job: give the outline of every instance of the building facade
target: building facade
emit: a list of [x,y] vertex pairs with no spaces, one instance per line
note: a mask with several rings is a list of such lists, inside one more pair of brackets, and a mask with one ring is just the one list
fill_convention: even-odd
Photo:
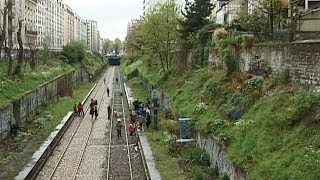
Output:
[[63,7],[64,5],[64,45],[66,45],[74,40],[74,14],[72,10],[68,5],[64,4]]
[[61,0],[54,0],[56,1],[48,0],[42,0],[37,3],[36,17],[36,25],[38,33],[37,42],[38,47],[42,49],[43,43],[48,43],[49,48],[54,51],[60,51],[62,48],[64,44],[64,8],[63,1]]
[[82,41],[86,43],[87,39],[87,30],[86,21],[77,14],[75,12],[74,17],[74,39]]
[[91,20],[86,20],[87,30],[87,47],[89,51],[94,52],[98,52],[98,32],[97,21]]
[[220,8],[216,11],[216,23],[224,25],[230,25],[239,15],[239,13],[248,11],[248,3],[244,0],[231,0],[227,1],[217,1],[217,2],[216,6]]
[[[21,37],[24,49],[26,50],[31,49],[36,49],[36,45],[37,31],[35,27],[36,21],[35,17],[37,0],[0,0],[0,6],[1,10],[0,17],[0,23],[1,31],[3,26],[4,8],[8,8],[8,12],[5,19],[6,19],[5,35],[4,40],[4,44],[12,50],[13,56],[16,56],[19,46],[17,38],[17,33],[20,27],[21,29]],[[5,55],[4,50],[0,55]]]
[[[24,26],[24,33],[23,31],[22,34],[22,40],[27,48],[32,49],[36,49],[37,47],[36,41],[37,39],[36,19],[36,14],[37,0],[25,0],[24,3],[24,19],[24,23],[22,23]],[[23,9],[23,4],[22,7]]]

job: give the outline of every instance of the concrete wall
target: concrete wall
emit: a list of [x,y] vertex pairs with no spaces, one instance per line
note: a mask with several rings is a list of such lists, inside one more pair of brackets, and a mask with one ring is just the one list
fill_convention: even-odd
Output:
[[245,71],[250,71],[254,74],[262,75],[260,73],[269,70],[274,73],[281,71],[287,68],[290,70],[290,74],[293,81],[304,84],[315,85],[320,85],[320,41],[312,41],[308,42],[300,42],[284,44],[262,45],[255,45],[252,49],[246,50],[241,51],[241,61],[240,70]]
[[[0,136],[5,137],[10,131],[10,124],[17,123],[19,127],[23,127],[28,120],[34,117],[37,110],[42,106],[50,102],[55,101],[61,96],[70,95],[69,91],[73,86],[78,85],[89,80],[86,72],[81,68],[61,76],[49,82],[43,84],[33,90],[28,92],[18,99],[13,101],[9,106],[5,107],[0,107]],[[72,107],[69,108],[72,109]]]
[[227,175],[231,180],[240,180],[249,179],[246,175],[242,173],[240,169],[235,167],[231,161],[228,158],[222,147],[219,143],[213,136],[210,136],[204,135],[198,132],[197,134],[196,141],[198,146],[203,149],[209,154],[211,166],[217,167],[219,174],[223,175]]

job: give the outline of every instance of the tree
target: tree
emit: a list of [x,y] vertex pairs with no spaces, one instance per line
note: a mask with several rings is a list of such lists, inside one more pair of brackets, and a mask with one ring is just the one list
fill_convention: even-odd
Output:
[[286,17],[282,17],[282,11],[285,7],[286,10],[288,6],[288,1],[286,0],[257,0],[251,4],[255,7],[258,14],[260,13],[264,13],[268,18],[268,27],[270,35],[273,36],[274,32],[274,29],[275,21],[281,21],[282,18],[288,18]]
[[115,38],[113,45],[113,49],[117,55],[118,54],[119,54],[121,47],[122,49],[122,44],[120,39],[119,38]]
[[250,14],[249,14],[245,12],[241,12],[238,17],[238,18],[234,20],[233,24],[239,25],[241,28],[252,33],[257,37],[261,38],[268,37],[268,20],[262,12],[258,11],[254,11]]
[[86,51],[86,47],[84,43],[80,41],[73,41],[62,48],[64,49],[61,51],[62,59],[63,60],[68,63],[71,64],[83,63],[81,62],[84,60]]
[[109,39],[108,39],[104,42],[103,47],[103,53],[107,54],[108,53],[112,51],[112,44],[113,42]]
[[194,34],[208,23],[209,21],[208,17],[210,16],[212,12],[213,6],[210,0],[194,0],[192,4],[189,0],[185,0],[186,2],[185,11],[181,12],[184,18],[183,20],[179,21],[180,27],[181,38],[187,40],[189,36],[193,35]]
[[4,47],[4,44],[6,37],[7,21],[8,7],[7,3],[5,1],[3,9],[0,9],[1,10],[2,18],[2,25],[0,35],[0,53]]
[[42,48],[39,53],[40,55],[40,57],[44,64],[45,63],[46,65],[47,61],[47,60],[50,56],[50,36],[45,36],[42,41]]
[[178,12],[174,2],[169,1],[167,3],[160,5],[154,10],[149,13],[134,25],[132,32],[128,35],[126,44],[126,48],[127,54],[132,55],[139,54],[145,61],[148,66],[156,67],[159,65],[164,72],[170,69],[170,53],[174,48],[178,38],[178,33],[177,29],[178,23]]
[[18,25],[17,39],[18,41],[19,46],[18,57],[18,62],[15,69],[13,74],[16,75],[20,75],[21,73],[21,68],[23,63],[23,59],[24,49],[21,35],[22,31],[22,20],[19,20]]

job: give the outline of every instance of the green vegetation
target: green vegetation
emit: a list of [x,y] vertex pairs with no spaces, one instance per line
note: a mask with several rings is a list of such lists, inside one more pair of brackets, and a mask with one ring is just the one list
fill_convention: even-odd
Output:
[[[183,19],[178,19],[179,24],[178,29],[179,34],[173,37],[174,46],[170,50],[169,58],[161,61],[161,57],[155,57],[156,52],[166,52],[144,39],[154,33],[155,29],[138,26],[133,29],[134,39],[129,38],[126,45],[127,55],[122,66],[122,70],[126,76],[134,81],[135,86],[141,86],[146,81],[166,94],[171,99],[172,111],[174,115],[191,117],[193,126],[195,130],[214,136],[236,166],[248,172],[251,179],[320,179],[319,170],[320,155],[319,136],[320,111],[319,107],[319,97],[311,87],[301,87],[290,82],[290,69],[285,70],[276,74],[271,74],[270,64],[253,65],[248,72],[241,72],[244,66],[240,54],[241,50],[250,48],[258,40],[263,41],[272,37],[274,24],[281,20],[286,12],[278,11],[283,5],[282,1],[259,0],[261,7],[251,17],[243,16],[238,21],[238,25],[254,32],[253,37],[232,31],[228,32],[212,22],[199,20],[200,25],[193,29],[188,25],[199,21],[188,21],[191,20],[205,18],[206,11],[201,15],[190,9],[202,3],[208,3],[209,1],[196,0],[188,4]],[[176,145],[175,141],[173,124],[168,121],[161,124],[162,128],[166,131],[165,135],[167,151],[174,156],[179,156],[180,146]],[[140,21],[140,24],[156,23],[164,24],[162,20],[150,17],[167,12],[160,9]],[[197,179],[202,171],[197,165],[191,171],[193,177]],[[209,52],[213,56],[213,66],[208,66]],[[157,42],[168,42],[165,37],[158,36]],[[159,33],[166,33],[165,29],[158,28]],[[161,62],[168,62],[169,66],[165,68]],[[269,18],[262,19],[266,14]],[[171,25],[177,25],[173,21]],[[160,53],[162,57],[167,57]]]
[[16,168],[12,169],[5,169],[9,173],[0,178],[1,179],[13,179],[17,174],[29,161],[34,152],[38,150],[40,146],[49,135],[54,129],[61,121],[68,111],[73,111],[73,105],[83,99],[92,87],[94,83],[88,83],[80,88],[76,88],[74,92],[73,97],[67,97],[61,98],[56,102],[43,109],[43,110],[39,115],[35,117],[33,121],[29,123],[23,132],[19,132],[17,136],[13,138],[9,138],[2,142],[0,147],[0,169],[2,169],[8,164],[11,168],[11,166]]
[[83,63],[81,62],[85,59],[86,49],[85,51],[86,46],[85,46],[84,42],[78,41],[74,41],[64,46],[61,52],[61,56],[60,58],[65,62],[69,64],[70,64]]
[[145,132],[152,150],[156,163],[156,167],[157,169],[160,173],[162,179],[175,179],[180,180],[186,179],[186,176],[181,173],[181,171],[178,166],[178,158],[172,155],[167,149],[167,144],[164,139],[164,129],[161,128],[160,130],[156,131],[151,130],[146,132]]
[[[80,66],[84,67],[89,73],[94,74],[104,66],[105,66],[105,61],[103,56],[96,54],[87,54],[83,48],[80,52],[78,46],[82,47],[80,43],[75,43],[75,45],[71,45],[65,46],[71,49],[77,49],[77,51],[69,54],[71,59],[67,60],[61,57],[62,61],[56,58],[48,59],[44,62],[40,63],[33,69],[30,68],[30,66],[23,66],[21,70],[23,73],[18,77],[11,77],[7,76],[7,71],[6,62],[0,62],[0,107],[10,104],[12,100],[20,98],[23,94],[29,91],[34,89],[42,84],[51,80],[59,76],[70,72],[74,70]],[[76,61],[71,58],[81,59],[81,63],[76,63]]]
[[51,80],[56,77],[65,73],[70,72],[75,69],[73,67],[67,64],[61,63],[60,61],[52,59],[53,60],[48,60],[48,64],[42,64],[38,66],[33,71],[29,66],[25,66],[23,70],[25,74],[19,78],[12,79],[7,77],[6,72],[5,65],[1,61],[0,80],[0,105],[1,107],[10,103],[14,99],[18,98],[26,92],[33,89],[41,84]]
[[[162,82],[163,78],[159,78],[158,85],[171,98],[175,114],[182,114],[185,116],[190,116],[193,120],[194,128],[205,133],[211,133],[222,142],[223,147],[227,149],[229,157],[238,166],[249,172],[252,178],[264,177],[272,179],[299,179],[303,178],[312,179],[318,179],[319,175],[317,173],[320,160],[320,149],[319,142],[320,136],[318,132],[320,119],[319,98],[312,90],[304,89],[294,89],[288,82],[287,70],[270,78],[255,77],[250,75],[233,75],[228,79],[223,78],[224,71],[218,70],[209,67],[194,71],[192,75],[188,75],[178,78],[174,77],[170,77],[171,81]],[[169,132],[173,132],[171,124],[166,122],[161,125]],[[135,84],[141,86],[137,78],[134,78]],[[199,171],[197,168],[192,171],[196,175]],[[269,96],[263,96],[263,94],[272,94]],[[169,152],[175,152],[172,148]],[[148,77],[152,76],[150,73]]]

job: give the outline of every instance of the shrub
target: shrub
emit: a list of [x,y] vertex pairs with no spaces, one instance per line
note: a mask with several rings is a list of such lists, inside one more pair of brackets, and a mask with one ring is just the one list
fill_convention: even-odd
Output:
[[191,171],[191,175],[193,179],[198,180],[202,180],[203,178],[204,170],[199,166],[193,166]]
[[227,74],[226,74],[229,78],[232,74],[232,73],[237,71],[238,69],[238,61],[237,59],[238,57],[234,55],[233,50],[230,48],[225,48],[220,51],[220,56],[222,60],[223,61],[224,61],[227,68]]
[[214,40],[215,44],[216,44],[218,45],[221,39],[226,38],[228,34],[228,32],[224,29],[226,28],[217,28],[214,32]]
[[260,92],[262,91],[263,85],[263,78],[258,76],[256,76],[246,81],[246,91],[249,92],[253,92],[254,90],[258,90]]
[[205,86],[205,90],[204,94],[208,100],[215,102],[215,100],[218,98],[216,97],[220,97],[223,91],[223,90],[222,86],[218,83],[213,81],[211,81]]
[[210,164],[210,158],[208,154],[207,154],[205,150],[195,147],[190,148],[186,149],[185,154],[186,158],[200,165],[207,166],[211,165]]
[[18,134],[14,139],[14,141],[20,144],[21,143],[22,144],[23,143],[27,143],[29,138],[31,138],[31,134],[23,132],[19,133]]
[[178,133],[178,127],[177,123],[173,120],[162,120],[161,123],[161,125],[165,130],[166,131],[171,134],[175,134],[174,135]]
[[176,154],[180,151],[181,147],[177,142],[176,143],[177,137],[175,135],[169,134],[169,133],[165,131],[164,134],[165,139],[164,140],[166,144],[166,147],[169,153],[172,154]]
[[290,71],[289,69],[285,69],[285,70],[274,75],[274,77],[272,79],[271,83],[271,87],[283,84],[287,84],[291,82],[290,75]]
[[200,103],[196,106],[195,111],[196,113],[201,114],[208,109],[208,105],[206,105],[206,104],[202,102]]

